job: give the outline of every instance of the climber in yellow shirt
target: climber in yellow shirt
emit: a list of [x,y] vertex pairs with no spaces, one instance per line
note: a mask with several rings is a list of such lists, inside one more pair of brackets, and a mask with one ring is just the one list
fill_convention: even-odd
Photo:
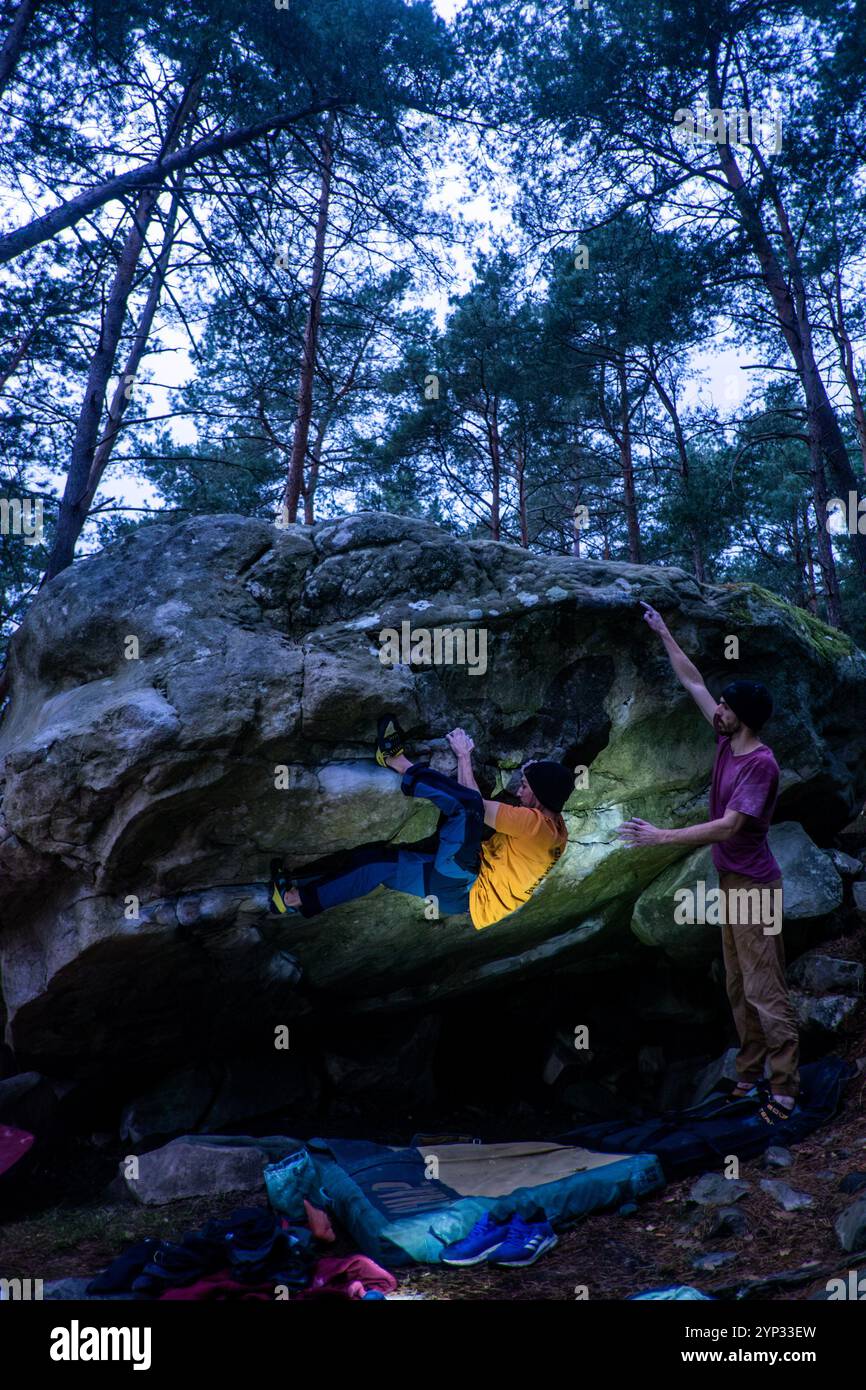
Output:
[[[469,908],[473,924],[478,929],[492,925],[524,904],[561,855],[567,842],[567,832],[561,809],[574,787],[574,772],[559,763],[531,762],[525,765],[516,795],[521,804],[517,807],[490,800],[483,800],[485,825],[495,832],[482,841],[479,873],[470,891]],[[458,762],[457,779],[461,785],[478,791],[472,768],[473,740],[459,727],[446,736]],[[538,791],[546,798],[546,804],[539,798]]]
[[446,736],[459,765],[454,779],[406,757],[403,735],[395,716],[386,713],[378,722],[376,761],[400,775],[403,794],[430,800],[441,813],[433,847],[429,840],[413,845],[362,847],[349,853],[338,870],[296,882],[273,864],[270,888],[270,911],[312,917],[336,905],[363,896],[379,885],[428,899],[434,898],[442,916],[469,912],[475,929],[488,928],[523,905],[560,857],[567,842],[567,830],[561,812],[574,787],[574,771],[557,761],[531,761],[524,765],[515,807],[481,797],[472,769],[473,740],[457,727]]

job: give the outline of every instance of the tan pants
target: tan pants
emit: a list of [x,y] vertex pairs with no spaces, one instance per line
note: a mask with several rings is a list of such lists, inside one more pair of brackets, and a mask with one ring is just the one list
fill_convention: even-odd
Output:
[[782,890],[782,879],[760,885],[740,874],[721,872],[718,883],[726,898],[726,925],[721,927],[727,991],[740,1043],[736,1064],[738,1079],[752,1084],[763,1079],[766,1060],[770,1065],[771,1092],[795,1098],[799,1090],[799,1032],[785,976],[785,959],[782,931],[766,933],[763,927],[776,925],[772,919],[761,920],[760,898],[748,900],[742,895],[732,903],[730,895],[732,889]]

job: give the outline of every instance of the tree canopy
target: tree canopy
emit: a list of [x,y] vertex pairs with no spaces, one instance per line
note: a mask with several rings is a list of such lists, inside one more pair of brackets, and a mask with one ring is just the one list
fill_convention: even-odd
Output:
[[594,0],[588,5],[469,0],[447,21],[430,0],[189,0],[152,5],[136,0],[5,0],[0,16],[0,654],[44,582],[133,526],[231,510],[302,525],[360,507],[425,515],[454,530],[547,552],[682,566],[704,582],[754,581],[866,642],[866,298],[866,61],[866,1]]

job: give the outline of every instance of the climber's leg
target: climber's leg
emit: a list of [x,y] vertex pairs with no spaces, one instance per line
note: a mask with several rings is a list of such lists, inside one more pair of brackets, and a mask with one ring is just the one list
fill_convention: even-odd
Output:
[[440,812],[438,844],[432,868],[438,878],[456,881],[454,886],[465,882],[470,888],[480,870],[480,848],[484,831],[484,803],[479,791],[464,786],[455,779],[421,764],[414,764],[404,771],[401,782],[401,789],[405,795],[430,800]]
[[376,760],[400,774],[403,794],[430,800],[441,813],[433,848],[415,849],[410,846],[367,846],[351,851],[338,870],[301,883],[283,895],[286,905],[309,917],[347,901],[366,895],[379,885],[421,897],[434,894],[443,912],[458,913],[468,910],[470,889],[480,869],[480,846],[484,830],[484,806],[480,792],[422,764],[414,764],[405,756],[403,732],[392,714],[378,720]]
[[350,851],[339,869],[322,877],[299,884],[293,896],[303,917],[311,917],[337,905],[364,896],[379,886],[421,897],[426,896],[425,867],[431,864],[434,855],[432,851],[422,852],[403,846],[375,845]]
[[299,885],[285,900],[297,905],[303,917],[311,917],[340,904],[366,895],[379,885],[420,897],[435,896],[441,913],[448,915],[468,911],[470,890],[480,868],[480,846],[483,829],[483,801],[479,792],[461,786],[458,782],[423,765],[410,765],[400,782],[404,794],[430,800],[440,811],[440,824],[432,848],[416,849],[409,846],[368,846],[351,851],[337,870]]

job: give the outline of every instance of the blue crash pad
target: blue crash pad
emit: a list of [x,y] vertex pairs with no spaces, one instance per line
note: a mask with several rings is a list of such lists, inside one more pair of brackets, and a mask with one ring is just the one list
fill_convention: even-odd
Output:
[[513,1214],[565,1223],[593,1211],[639,1198],[665,1185],[658,1159],[648,1154],[593,1154],[581,1146],[534,1141],[487,1145],[432,1143],[415,1147],[395,1148],[364,1141],[336,1139],[310,1139],[304,1150],[264,1169],[269,1199],[275,1209],[290,1213],[304,1196],[324,1200],[364,1253],[389,1268],[417,1262],[438,1264],[443,1247],[464,1237],[486,1211],[503,1220]]

